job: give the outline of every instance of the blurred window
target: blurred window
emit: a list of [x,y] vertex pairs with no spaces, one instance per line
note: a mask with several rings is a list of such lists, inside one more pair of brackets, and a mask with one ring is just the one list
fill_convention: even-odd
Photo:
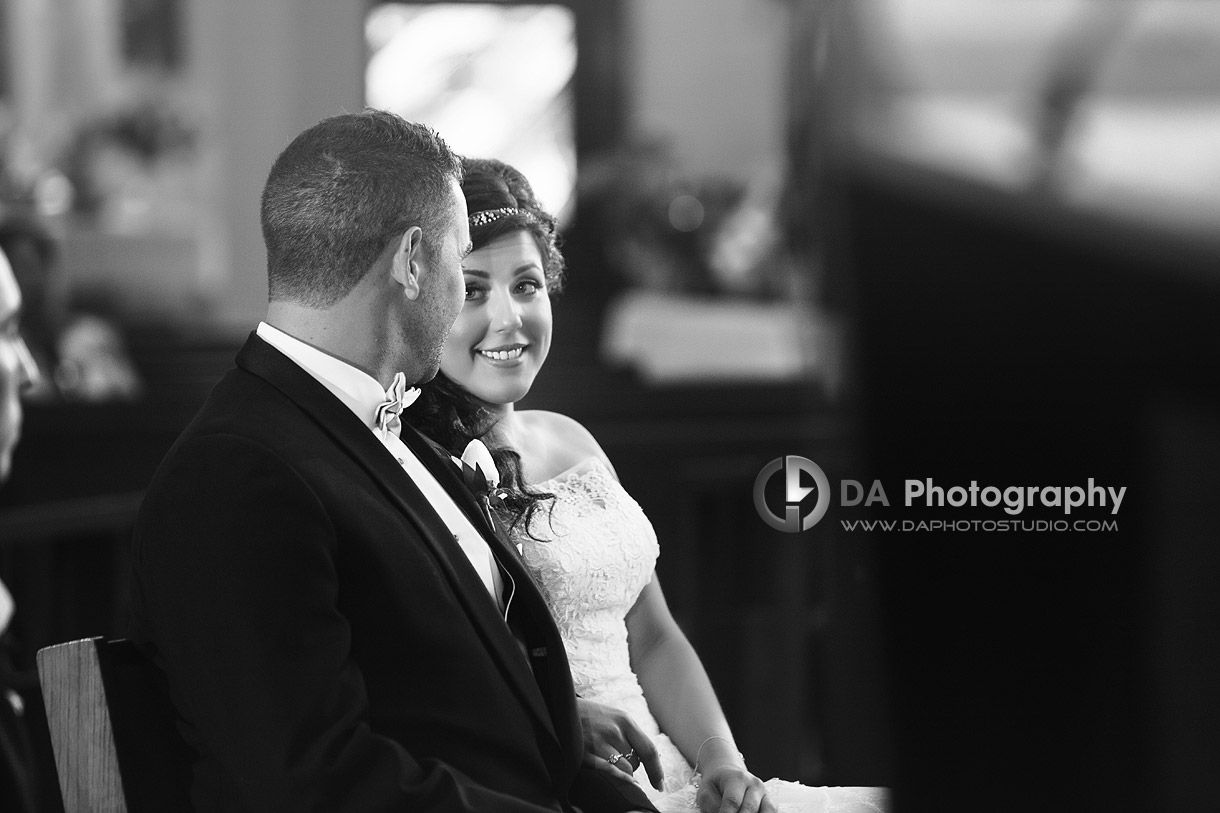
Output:
[[474,157],[494,157],[514,165],[527,176],[544,206],[564,218],[571,208],[576,171],[573,90],[577,54],[575,13],[565,6],[461,3],[386,3],[375,6],[366,17],[367,60],[366,103],[433,126],[458,153]]
[[1220,1],[1200,0],[871,0],[867,7],[870,50],[885,92],[882,115],[866,118],[863,136],[888,151],[1017,190],[1040,185],[1074,203],[1149,217],[1183,229],[1213,229],[1220,220],[1220,24]]

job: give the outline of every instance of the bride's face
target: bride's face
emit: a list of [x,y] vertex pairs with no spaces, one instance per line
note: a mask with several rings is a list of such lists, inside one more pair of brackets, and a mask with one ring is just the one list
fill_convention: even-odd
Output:
[[523,229],[499,237],[484,247],[470,253],[462,263],[465,283],[465,303],[444,346],[440,368],[447,376],[487,403],[497,405],[511,404],[525,396],[548,354],[552,332],[552,315],[541,252],[532,235]]

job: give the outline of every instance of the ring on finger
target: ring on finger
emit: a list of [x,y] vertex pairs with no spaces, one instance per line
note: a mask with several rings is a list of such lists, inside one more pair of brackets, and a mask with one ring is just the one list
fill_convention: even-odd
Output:
[[635,753],[634,749],[630,749],[627,753],[616,753],[610,756],[606,761],[611,765],[615,765],[621,760],[626,760],[634,768],[638,767],[638,758]]

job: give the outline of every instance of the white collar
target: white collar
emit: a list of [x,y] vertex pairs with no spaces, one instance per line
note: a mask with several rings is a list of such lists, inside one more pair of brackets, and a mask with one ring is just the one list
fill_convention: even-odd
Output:
[[376,414],[377,408],[386,398],[386,388],[365,372],[340,359],[303,342],[265,322],[260,322],[256,330],[257,335],[292,360],[322,384],[341,401],[369,428],[376,429],[377,425]]

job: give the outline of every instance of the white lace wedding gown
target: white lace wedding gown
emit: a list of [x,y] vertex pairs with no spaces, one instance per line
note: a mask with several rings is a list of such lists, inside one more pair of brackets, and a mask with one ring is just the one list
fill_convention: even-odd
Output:
[[[645,514],[599,459],[592,459],[555,478],[535,485],[539,489],[557,495],[551,511],[544,505],[533,518],[531,530],[537,540],[518,534],[524,561],[540,585],[564,639],[576,691],[581,697],[624,710],[654,740],[665,773],[663,791],[652,788],[642,767],[636,772],[637,779],[661,812],[690,811],[694,806],[693,769],[667,736],[660,731],[630,664],[625,616],[652,577],[659,550],[655,533]],[[768,794],[782,813],[874,813],[885,810],[886,792],[881,788],[811,787],[772,778],[767,783]]]

